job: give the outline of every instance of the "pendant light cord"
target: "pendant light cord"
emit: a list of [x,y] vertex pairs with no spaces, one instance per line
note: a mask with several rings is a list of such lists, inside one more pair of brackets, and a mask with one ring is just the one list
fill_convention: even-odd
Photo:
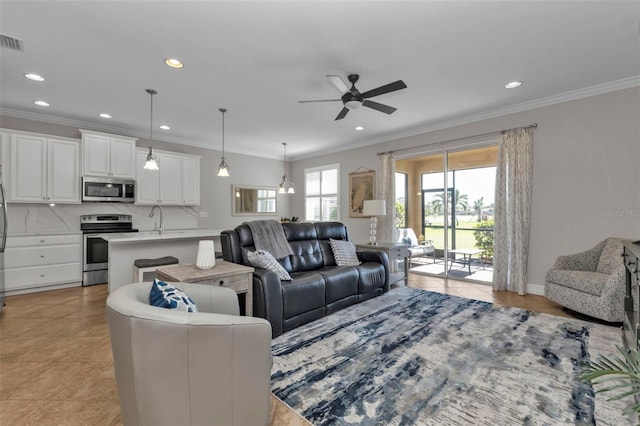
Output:
[[222,159],[226,158],[225,157],[225,114],[227,110],[224,108],[220,108],[219,110],[222,114]]
[[150,94],[150,131],[149,146],[150,150],[152,148],[153,130],[153,96],[158,93],[157,92],[156,90],[152,89],[146,89],[146,92]]

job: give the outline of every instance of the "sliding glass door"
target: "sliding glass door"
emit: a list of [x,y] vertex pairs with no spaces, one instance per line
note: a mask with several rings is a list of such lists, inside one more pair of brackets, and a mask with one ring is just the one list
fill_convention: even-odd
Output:
[[[419,241],[428,244],[433,244],[436,250],[435,261],[432,256],[412,259],[412,268],[414,272],[485,282],[490,282],[492,278],[493,236],[493,204],[495,180],[495,168],[497,157],[497,147],[493,145],[479,148],[452,151],[416,158],[399,160],[396,165],[397,170],[407,174],[406,206],[405,225],[415,230]],[[410,207],[417,204],[418,209]]]

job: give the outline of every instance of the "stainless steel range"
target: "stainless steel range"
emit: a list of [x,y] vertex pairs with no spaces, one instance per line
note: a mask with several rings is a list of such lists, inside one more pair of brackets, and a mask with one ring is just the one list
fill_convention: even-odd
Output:
[[138,230],[132,227],[132,215],[107,214],[109,215],[82,215],[80,227],[84,235],[83,248],[83,286],[106,283],[108,279],[108,242],[100,236],[102,234],[124,232],[137,232]]

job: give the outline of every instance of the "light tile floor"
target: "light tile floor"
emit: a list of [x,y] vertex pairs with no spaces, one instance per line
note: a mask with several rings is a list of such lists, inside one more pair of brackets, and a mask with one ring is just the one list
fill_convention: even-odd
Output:
[[[8,297],[0,319],[0,425],[120,425],[121,421],[105,309],[107,285],[88,286]],[[409,286],[506,305],[559,315],[564,315],[559,306],[538,295],[519,296],[506,292],[495,292],[485,285],[410,274]],[[308,423],[279,401],[272,397],[272,425],[299,426]]]

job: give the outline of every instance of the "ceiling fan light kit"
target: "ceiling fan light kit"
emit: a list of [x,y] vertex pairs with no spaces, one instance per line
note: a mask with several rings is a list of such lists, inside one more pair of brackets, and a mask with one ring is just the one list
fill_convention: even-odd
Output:
[[299,101],[300,103],[321,102],[342,101],[343,107],[334,120],[340,120],[344,118],[350,110],[357,109],[363,106],[388,114],[395,112],[397,108],[369,100],[370,98],[399,90],[407,88],[406,84],[401,80],[390,83],[362,93],[354,86],[359,80],[359,74],[349,74],[348,79],[351,84],[351,88],[343,81],[341,77],[333,75],[326,76],[332,84],[338,88],[343,94],[340,99]]

